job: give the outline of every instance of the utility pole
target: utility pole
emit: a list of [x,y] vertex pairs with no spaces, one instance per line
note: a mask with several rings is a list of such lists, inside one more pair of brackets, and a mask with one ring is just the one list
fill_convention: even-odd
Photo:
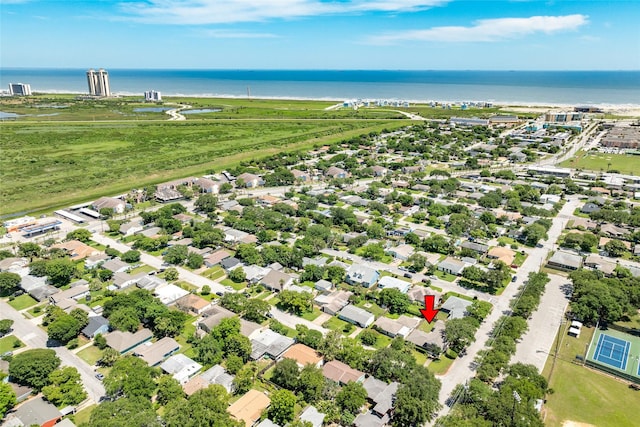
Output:
[[517,391],[515,390],[513,390],[513,395],[514,401],[512,411],[512,425],[515,426],[515,414],[516,404],[521,402],[521,398]]

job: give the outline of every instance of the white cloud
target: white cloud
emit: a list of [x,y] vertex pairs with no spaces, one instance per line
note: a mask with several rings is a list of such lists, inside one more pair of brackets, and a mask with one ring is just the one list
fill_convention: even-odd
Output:
[[311,0],[154,0],[120,3],[120,7],[130,18],[140,22],[170,24],[185,24],[198,25],[264,21],[274,19],[290,19],[321,15],[339,14],[378,11],[387,12],[406,12],[422,10],[447,3],[452,0],[357,0],[345,1],[335,0],[331,1]]
[[560,16],[535,16],[524,18],[505,18],[478,20],[471,26],[443,26],[420,30],[414,30],[378,35],[370,38],[369,42],[376,44],[391,44],[402,41],[464,42],[491,42],[514,38],[536,33],[542,33],[549,34],[564,31],[575,30],[588,23],[588,16],[579,14]]
[[261,33],[249,32],[230,30],[205,30],[200,32],[203,36],[211,38],[237,39],[258,38],[262,39],[267,38],[277,38],[278,36],[274,34],[270,33]]

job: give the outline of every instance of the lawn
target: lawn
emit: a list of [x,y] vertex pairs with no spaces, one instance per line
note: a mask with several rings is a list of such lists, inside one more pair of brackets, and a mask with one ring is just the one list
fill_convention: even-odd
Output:
[[322,326],[329,329],[340,332],[342,333],[344,328],[348,323],[342,320],[337,317],[332,317],[323,324]]
[[455,360],[443,355],[438,359],[433,361],[427,365],[428,370],[432,372],[433,374],[437,375],[441,375],[447,372],[451,365],[452,365]]
[[39,303],[28,294],[24,294],[17,297],[11,301],[8,301],[8,304],[15,309],[19,311],[30,307]]
[[575,361],[575,355],[584,355],[586,347],[589,343],[594,329],[583,327],[580,338],[574,338],[566,335],[566,329],[562,331],[558,355],[551,374],[554,358],[549,356],[542,374],[547,378],[552,374],[549,386],[554,392],[547,395],[547,402],[544,407],[545,425],[552,427],[559,427],[567,420],[592,424],[601,427],[630,427],[637,426],[637,408],[640,403],[640,393],[628,388],[627,383],[602,373],[583,366]]
[[96,346],[92,345],[78,352],[77,355],[79,357],[91,366],[95,365],[97,361],[101,359],[104,352]]
[[425,354],[419,351],[415,350],[411,350],[412,355],[413,355],[416,360],[417,365],[422,366],[425,364],[428,358]]
[[580,151],[577,155],[561,163],[560,166],[578,169],[582,169],[596,171],[617,171],[622,174],[637,175],[638,171],[637,165],[640,161],[640,157],[635,155],[627,154],[615,154],[592,152],[594,153]]
[[0,159],[0,179],[13,185],[4,188],[0,201],[0,214],[42,212],[97,198],[105,194],[114,194],[182,177],[200,174],[233,166],[245,160],[268,156],[278,152],[308,150],[315,145],[336,142],[385,128],[392,129],[408,124],[405,120],[286,119],[280,120],[228,120],[199,120],[150,122],[145,121],[73,122],[4,122],[0,124],[0,149],[4,155]]
[[312,312],[307,312],[303,313],[300,317],[306,320],[311,321],[315,320],[318,317],[323,313],[316,307],[314,307]]
[[[371,346],[377,349],[381,349],[385,348],[389,346],[392,340],[391,338],[372,329],[369,329],[376,333],[376,342]],[[362,332],[359,333],[357,337],[358,341],[360,338],[360,334],[362,334]]]
[[95,409],[97,405],[92,405],[85,408],[71,416],[70,417],[74,423],[75,425],[79,426],[83,424],[88,424],[90,418],[91,412]]
[[45,314],[45,309],[47,305],[45,302],[44,304],[40,304],[32,307],[27,310],[27,314],[28,313],[34,318],[38,317],[44,314]]
[[446,281],[451,282],[455,281],[457,277],[457,276],[438,270],[436,270],[434,274],[439,278]]
[[520,253],[522,252],[517,252],[513,263],[519,267],[519,266],[523,266],[522,265],[527,258],[528,256],[525,252],[525,254]]
[[148,273],[155,270],[154,268],[148,265],[144,264],[132,269],[129,273],[129,274],[134,275],[140,273]]
[[203,277],[206,277],[212,280],[216,280],[221,278],[225,276],[227,274],[226,273],[223,268],[219,266],[215,266],[200,273]]
[[[2,354],[9,351],[12,351],[18,348],[24,347],[24,343],[23,343],[16,337],[12,335],[8,335],[0,339],[0,354]],[[13,345],[17,342],[21,343],[18,347]]]
[[245,289],[247,286],[247,281],[243,282],[237,283],[233,281],[230,279],[225,279],[220,282],[220,283],[225,286],[229,286],[233,288],[234,290],[239,291]]
[[356,306],[365,310],[373,314],[377,317],[379,317],[384,315],[388,312],[386,310],[380,307],[375,303],[368,301],[364,300],[356,304]]

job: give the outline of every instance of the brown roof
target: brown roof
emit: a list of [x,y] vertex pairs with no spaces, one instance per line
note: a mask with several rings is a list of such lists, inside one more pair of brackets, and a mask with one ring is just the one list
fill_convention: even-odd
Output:
[[100,253],[100,251],[77,240],[69,241],[52,245],[53,248],[60,248],[65,250],[71,254],[71,259],[76,260],[83,259]]
[[190,293],[176,300],[176,305],[178,308],[185,309],[197,312],[211,304],[206,300],[197,295]]
[[516,253],[512,250],[508,248],[504,247],[498,247],[500,246],[491,248],[488,252],[488,256],[492,258],[496,258],[501,261],[508,265],[511,265],[515,259]]
[[270,399],[264,394],[254,389],[251,389],[228,408],[228,412],[236,419],[245,422],[246,427],[250,427],[260,418],[262,411],[270,405]]
[[316,351],[309,347],[303,344],[298,343],[292,346],[283,353],[282,357],[292,359],[296,361],[300,365],[304,366],[308,364],[315,365],[323,359]]
[[209,383],[205,380],[199,375],[192,378],[186,383],[182,386],[184,393],[188,396],[190,396],[196,392],[209,386]]
[[323,367],[323,375],[327,378],[339,383],[345,384],[351,381],[358,381],[363,378],[365,374],[363,372],[356,370],[345,364],[336,360],[326,363]]
[[225,250],[224,249],[220,249],[205,257],[205,261],[213,265],[217,264],[222,261],[222,260],[231,256],[231,254]]
[[110,347],[122,353],[133,348],[138,345],[152,338],[153,334],[150,330],[145,328],[140,330],[135,333],[117,331],[117,330],[105,335],[106,342]]

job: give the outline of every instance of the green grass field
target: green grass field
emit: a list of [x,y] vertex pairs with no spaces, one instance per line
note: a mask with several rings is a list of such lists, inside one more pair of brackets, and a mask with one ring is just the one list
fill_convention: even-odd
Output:
[[[23,344],[16,336],[10,335],[2,338],[0,338],[0,354],[2,354],[6,352],[13,351],[19,348],[24,346],[24,342]],[[21,343],[16,348],[13,344],[17,342]]]
[[96,364],[97,361],[101,359],[103,355],[103,351],[97,347],[92,345],[78,352],[77,355],[88,364],[92,366]]
[[552,354],[548,359],[542,374],[547,378],[551,375],[549,386],[554,392],[547,395],[543,415],[547,427],[561,427],[563,422],[567,420],[586,423],[602,427],[631,427],[637,425],[636,409],[640,404],[640,393],[629,388],[626,382],[622,381],[598,371],[583,366],[575,361],[575,355],[584,356],[593,334],[594,328],[583,327],[580,337],[576,338],[567,335],[566,325],[560,335],[559,351],[552,371],[554,358]]
[[30,307],[38,303],[37,301],[27,294],[24,294],[17,297],[13,300],[7,302],[10,306],[17,310],[22,310]]
[[591,153],[581,151],[573,158],[565,161],[560,164],[560,166],[595,171],[601,171],[605,172],[611,170],[615,170],[624,174],[639,175],[638,164],[640,164],[640,156],[623,154]]

